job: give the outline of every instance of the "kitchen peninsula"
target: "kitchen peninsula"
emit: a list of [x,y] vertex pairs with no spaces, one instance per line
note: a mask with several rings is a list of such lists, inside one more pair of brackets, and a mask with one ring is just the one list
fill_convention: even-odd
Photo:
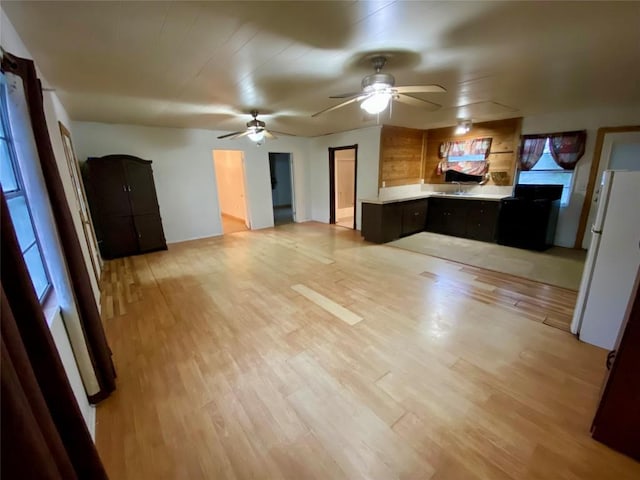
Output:
[[385,199],[362,199],[362,234],[366,240],[378,243],[384,243],[425,230],[432,232],[490,242],[495,242],[498,213],[501,199],[510,195],[503,194],[427,192],[423,194],[403,198]]

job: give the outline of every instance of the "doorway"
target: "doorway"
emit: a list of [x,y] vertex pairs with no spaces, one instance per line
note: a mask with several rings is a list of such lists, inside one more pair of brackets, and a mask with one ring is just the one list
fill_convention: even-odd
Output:
[[295,213],[294,204],[292,155],[289,153],[273,153],[269,152],[269,159],[270,175],[272,194],[272,200],[274,224],[276,226],[293,223],[295,220]]
[[357,145],[329,148],[330,197],[330,223],[347,228],[356,229],[356,204],[357,182]]
[[640,128],[636,127],[604,128],[599,130],[585,200],[581,214],[580,222],[575,247],[587,249],[591,241],[591,232],[589,227],[593,224],[597,210],[603,171],[608,169],[619,170],[640,170]]
[[227,150],[213,150],[213,157],[217,188],[223,234],[227,234],[250,230],[250,225],[246,197],[246,186],[244,160],[244,155],[243,151]]

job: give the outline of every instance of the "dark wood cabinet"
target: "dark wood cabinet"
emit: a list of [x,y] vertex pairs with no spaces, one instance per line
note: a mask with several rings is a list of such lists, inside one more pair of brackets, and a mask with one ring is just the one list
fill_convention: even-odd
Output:
[[500,203],[496,201],[488,201],[478,200],[469,202],[466,219],[465,237],[472,239],[489,242],[495,242],[496,236],[496,229]]
[[499,202],[488,200],[478,200],[447,198],[430,198],[429,211],[426,226],[426,230],[431,232],[467,238],[489,242],[494,242],[499,206]]
[[157,250],[166,249],[166,244],[157,199],[151,164],[153,162],[128,155],[110,155],[103,157],[89,158],[82,169],[100,252],[104,258],[114,258]]
[[497,221],[500,205],[499,201],[472,199],[432,197],[423,199],[400,201],[382,204],[362,203],[362,234],[366,240],[378,243],[384,243],[425,230],[431,232],[489,242],[495,242]]
[[401,225],[401,236],[410,235],[424,230],[426,224],[428,199],[421,199],[401,203],[402,216]]
[[609,373],[605,381],[605,385],[599,406],[592,427],[593,438],[607,445],[640,461],[640,290],[636,284],[635,295],[626,325],[616,347],[614,360]]
[[361,233],[366,240],[377,243],[385,243],[396,239],[400,237],[402,233],[402,208],[401,203],[375,204],[370,203],[362,203],[362,222]]
[[414,200],[401,201],[382,204],[362,203],[362,234],[366,240],[378,243],[384,243],[425,230],[428,202],[426,198]]

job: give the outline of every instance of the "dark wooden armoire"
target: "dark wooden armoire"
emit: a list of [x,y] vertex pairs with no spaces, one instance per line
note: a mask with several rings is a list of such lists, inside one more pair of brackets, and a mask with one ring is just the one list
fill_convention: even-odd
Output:
[[640,461],[640,287],[640,278],[636,283],[635,290],[628,316],[615,350],[615,358],[606,379],[601,399],[592,427],[593,438],[620,452]]
[[83,175],[99,247],[103,257],[109,259],[153,251],[167,248],[162,225],[151,166],[152,162],[129,155],[120,154],[89,158],[83,167]]

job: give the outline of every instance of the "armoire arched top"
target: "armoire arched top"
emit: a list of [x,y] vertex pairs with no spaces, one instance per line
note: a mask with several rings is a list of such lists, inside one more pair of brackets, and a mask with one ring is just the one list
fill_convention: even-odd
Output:
[[145,164],[150,164],[153,162],[150,160],[146,160],[132,155],[124,154],[110,154],[100,157],[91,157],[87,159],[92,161],[95,159],[106,161],[128,160],[138,162]]

